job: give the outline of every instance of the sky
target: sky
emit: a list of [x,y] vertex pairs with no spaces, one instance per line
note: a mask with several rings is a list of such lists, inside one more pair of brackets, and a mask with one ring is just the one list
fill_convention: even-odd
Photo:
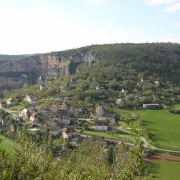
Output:
[[131,42],[137,43],[150,42],[173,42],[180,43],[180,0],[0,0],[0,54],[20,54],[43,53],[80,47],[95,44]]

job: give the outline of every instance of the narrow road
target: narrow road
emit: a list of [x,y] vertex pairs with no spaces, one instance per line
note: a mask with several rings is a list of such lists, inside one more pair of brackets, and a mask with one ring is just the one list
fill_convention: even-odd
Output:
[[[88,137],[97,137],[97,135],[91,135],[84,133],[80,133],[80,136],[83,137],[87,138]],[[105,140],[107,140],[116,142],[120,142],[121,140],[117,140],[113,138],[108,138],[104,137]],[[134,146],[136,144],[125,142],[123,143],[130,146]],[[124,140],[122,138],[123,142]],[[98,136],[101,137],[103,136]]]
[[15,111],[3,108],[0,108],[3,110],[7,112],[12,114],[13,113],[20,113],[22,111]]
[[[148,148],[154,150],[160,150],[165,152],[180,153],[180,151],[166,149],[160,148],[155,147],[150,145],[148,141],[143,137],[140,137],[144,144],[143,143],[144,148]],[[93,137],[91,136],[97,137],[97,135],[92,135],[92,134],[90,135],[85,133],[81,133],[80,136],[85,137]],[[106,140],[117,142],[119,142],[122,140],[113,139],[115,138],[108,138],[104,137],[105,141]],[[131,146],[135,146],[135,145],[134,143],[130,143],[126,142],[122,139],[124,143],[125,144]],[[100,135],[99,137],[101,137]]]
[[17,120],[18,116],[19,118],[19,113],[22,111],[13,111],[8,109],[2,108],[0,108],[1,109],[13,116],[13,119],[16,120]]
[[[149,148],[153,150],[158,150],[166,152],[179,153],[180,153],[180,151],[174,150],[165,149],[156,147],[149,144],[149,143],[145,138],[141,136],[140,138],[143,142],[145,144],[143,144],[145,148]],[[136,134],[129,131],[118,128],[120,131],[131,134],[136,135]]]

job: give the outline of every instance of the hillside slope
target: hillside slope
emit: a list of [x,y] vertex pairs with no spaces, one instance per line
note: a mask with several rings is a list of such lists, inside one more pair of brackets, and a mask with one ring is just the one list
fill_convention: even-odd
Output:
[[[162,83],[168,81],[175,86],[179,86],[180,64],[180,44],[162,43],[155,43],[151,44],[147,43],[145,44],[118,44],[96,45],[89,46],[65,51],[55,52],[49,53],[51,54],[38,55],[27,57],[0,65],[0,77],[12,78],[17,78],[16,81],[25,74],[29,80],[33,80],[34,83],[38,76],[51,77],[65,76],[69,75],[74,74],[80,71],[85,75],[86,73],[86,78],[91,78],[95,77],[101,79],[102,81],[107,80],[111,80],[122,81],[127,80],[132,81],[136,81],[143,77],[146,79],[146,75],[150,81],[157,79],[161,80]],[[87,62],[89,63],[82,63]]]

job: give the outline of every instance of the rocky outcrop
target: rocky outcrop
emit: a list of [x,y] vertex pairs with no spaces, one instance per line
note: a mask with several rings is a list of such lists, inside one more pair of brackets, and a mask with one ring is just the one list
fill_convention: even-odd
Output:
[[90,63],[89,64],[90,66],[92,63],[97,61],[97,59],[93,56],[91,52],[89,52],[91,51],[87,52],[84,58],[85,61]]
[[0,66],[0,74],[1,76],[5,75],[5,74],[10,76],[10,75],[15,73],[18,74],[18,73],[21,74],[21,73],[29,75],[30,72],[35,72],[38,76],[40,75],[45,76],[58,74],[67,76],[68,74],[68,66],[70,61],[66,58],[62,57],[58,57],[50,55],[36,55],[38,56],[33,56],[21,59],[21,60],[14,61],[12,62],[6,63]]
[[34,83],[38,76],[47,77],[67,76],[71,74],[75,74],[77,71],[77,66],[83,62],[88,61],[90,65],[93,61],[97,61],[96,60],[92,55],[91,53],[86,53],[85,55],[82,53],[73,53],[71,57],[68,58],[63,56],[58,56],[50,54],[37,55],[26,57],[23,58],[15,61],[10,62],[0,65],[0,77],[7,77],[12,79],[17,77],[16,82],[19,77],[22,81],[22,78],[26,76],[27,78],[25,79],[30,79],[34,81]]

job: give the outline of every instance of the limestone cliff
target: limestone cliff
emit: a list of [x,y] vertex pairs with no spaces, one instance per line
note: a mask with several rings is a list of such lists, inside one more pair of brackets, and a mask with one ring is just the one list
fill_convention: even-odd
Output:
[[78,65],[85,61],[89,61],[90,65],[95,58],[89,53],[84,54],[82,53],[74,53],[69,57],[59,56],[51,54],[36,55],[28,57],[23,58],[15,61],[10,62],[0,65],[0,77],[4,77],[12,79],[11,80],[16,78],[16,82],[18,79],[22,79],[22,77],[28,77],[24,79],[30,79],[35,81],[35,78],[36,80],[38,76],[48,77],[67,76],[71,74],[75,74],[77,69]]

